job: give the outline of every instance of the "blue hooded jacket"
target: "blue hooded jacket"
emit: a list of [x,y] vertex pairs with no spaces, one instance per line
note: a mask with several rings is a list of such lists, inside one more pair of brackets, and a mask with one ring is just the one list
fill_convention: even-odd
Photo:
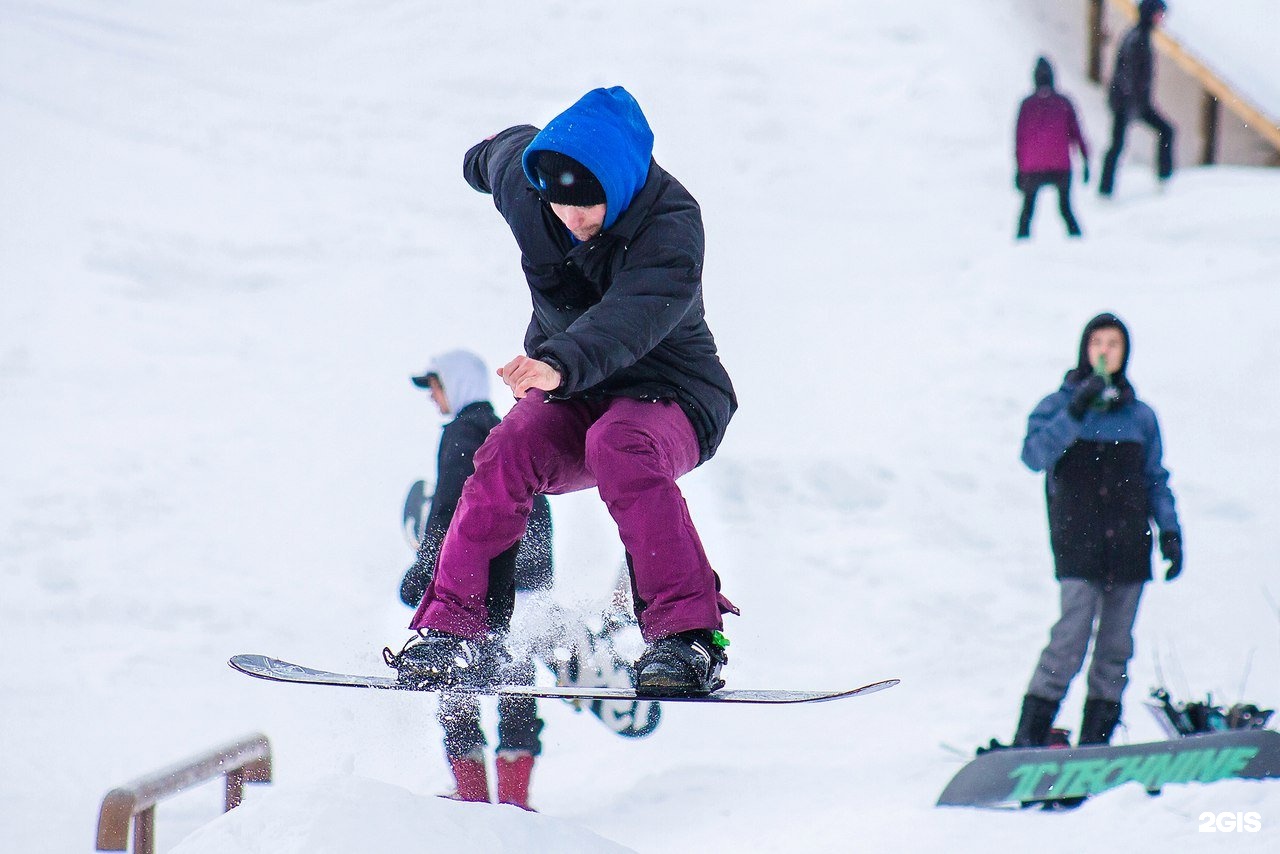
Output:
[[581,163],[595,176],[605,190],[607,208],[602,229],[608,229],[630,205],[645,182],[649,171],[654,137],[640,106],[622,86],[593,89],[546,125],[528,145],[522,156],[523,169],[530,182],[541,189],[533,165],[536,152],[550,150],[569,156]]

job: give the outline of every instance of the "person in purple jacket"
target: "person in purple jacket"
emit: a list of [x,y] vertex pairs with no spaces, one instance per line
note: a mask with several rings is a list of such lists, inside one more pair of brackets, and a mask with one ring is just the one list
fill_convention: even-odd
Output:
[[490,195],[517,242],[533,310],[521,352],[497,372],[518,400],[474,455],[474,467],[442,545],[436,570],[409,627],[419,631],[398,654],[385,653],[401,684],[417,689],[492,683],[503,655],[499,629],[512,598],[493,579],[491,564],[517,545],[524,534],[534,496],[597,488],[629,554],[633,601],[647,648],[636,663],[636,691],[648,695],[704,695],[723,685],[720,672],[727,659],[720,615],[737,609],[723,596],[676,480],[714,455],[738,403],[704,316],[702,273],[704,233],[699,206],[690,193],[652,158],[653,134],[636,100],[621,86],[590,91],[540,130],[527,124],[508,128],[473,146],[463,158],[463,175],[473,190]]
[[1070,206],[1071,149],[1073,145],[1079,150],[1082,160],[1083,181],[1089,180],[1088,151],[1072,102],[1055,90],[1052,66],[1045,57],[1039,57],[1034,70],[1035,91],[1022,101],[1017,119],[1015,149],[1017,170],[1014,184],[1023,194],[1023,205],[1018,224],[1017,239],[1028,239],[1038,191],[1046,185],[1057,187],[1060,212],[1070,236],[1081,236],[1081,230]]
[[1161,433],[1154,410],[1138,398],[1126,372],[1132,345],[1126,325],[1114,314],[1102,313],[1088,322],[1082,334],[1076,368],[1068,372],[1059,390],[1044,398],[1030,414],[1021,459],[1030,470],[1044,472],[1050,537],[1062,610],[1028,684],[1012,747],[1046,746],[1061,701],[1092,647],[1079,745],[1108,744],[1121,716],[1121,698],[1127,683],[1127,665],[1134,652],[1133,628],[1144,584],[1152,579],[1153,521],[1159,530],[1159,549],[1168,566],[1164,580],[1173,581],[1183,570],[1182,531],[1163,461]]

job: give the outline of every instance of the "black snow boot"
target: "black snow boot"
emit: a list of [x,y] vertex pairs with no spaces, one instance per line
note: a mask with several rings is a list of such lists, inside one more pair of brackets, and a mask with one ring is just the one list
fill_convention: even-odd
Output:
[[704,696],[724,685],[720,672],[727,659],[724,649],[727,643],[719,632],[710,630],[691,630],[661,638],[649,645],[636,663],[636,693],[645,696]]
[[1109,744],[1113,733],[1120,720],[1121,714],[1121,703],[1097,698],[1090,698],[1085,701],[1082,723],[1078,742],[1079,746]]
[[500,641],[490,637],[475,639],[463,638],[433,629],[422,629],[406,643],[399,653],[394,653],[388,648],[384,648],[383,655],[386,663],[397,671],[397,681],[403,686],[416,690],[432,690],[449,686],[480,687],[495,683],[500,667],[507,657]]
[[1019,723],[1011,746],[1016,748],[1029,747],[1042,747],[1048,743],[1050,730],[1059,707],[1059,702],[1028,694],[1024,696]]

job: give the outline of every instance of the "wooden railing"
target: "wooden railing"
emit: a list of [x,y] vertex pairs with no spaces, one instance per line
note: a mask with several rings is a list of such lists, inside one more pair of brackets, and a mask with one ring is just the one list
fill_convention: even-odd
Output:
[[272,762],[270,745],[265,735],[255,734],[145,776],[110,791],[103,800],[99,817],[96,851],[127,851],[130,823],[133,828],[135,854],[155,854],[155,807],[162,799],[217,776],[225,775],[225,811],[241,804],[244,782],[271,782]]

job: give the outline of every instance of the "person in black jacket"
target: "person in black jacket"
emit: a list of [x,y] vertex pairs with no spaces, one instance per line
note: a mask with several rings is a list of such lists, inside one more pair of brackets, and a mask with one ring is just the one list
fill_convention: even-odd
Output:
[[590,91],[541,130],[527,125],[509,128],[477,144],[464,155],[463,174],[473,189],[490,195],[515,237],[533,305],[522,352],[498,371],[518,401],[475,455],[475,474],[469,479],[442,547],[436,573],[410,626],[419,632],[399,653],[386,655],[402,683],[418,688],[492,680],[483,650],[490,645],[491,575],[487,564],[520,541],[533,496],[597,487],[632,558],[633,604],[647,647],[637,663],[637,690],[647,694],[706,694],[723,684],[719,676],[725,657],[721,613],[737,611],[724,597],[675,480],[714,455],[738,402],[703,314],[702,281],[704,234],[698,204],[683,186],[652,159],[653,134],[637,102],[621,87]]
[[1139,22],[1125,36],[1118,51],[1109,90],[1109,105],[1113,113],[1113,127],[1110,147],[1105,156],[1099,186],[1100,195],[1109,196],[1113,193],[1117,166],[1124,144],[1129,123],[1136,118],[1149,125],[1157,135],[1157,176],[1162,182],[1172,176],[1174,128],[1154,107],[1151,100],[1154,74],[1154,58],[1151,43],[1151,33],[1161,22],[1168,7],[1163,0],[1142,0],[1139,7]]
[[[466,479],[474,472],[473,456],[499,421],[488,398],[489,374],[480,356],[465,350],[455,350],[434,357],[425,372],[412,378],[414,385],[429,391],[441,415],[455,417],[444,426],[439,443],[435,492],[415,562],[405,574],[400,587],[400,597],[409,607],[417,607],[434,573],[442,542],[455,513]],[[529,809],[529,785],[535,759],[541,752],[540,734],[543,727],[534,699],[503,695],[498,701],[498,742],[495,759],[498,802]],[[450,797],[458,800],[489,802],[490,795],[485,755],[486,739],[482,729],[478,697],[470,693],[444,693],[438,708],[438,720],[444,732],[444,750],[455,778],[456,790]],[[552,527],[549,503],[544,495],[534,497],[527,531],[512,561],[495,560],[490,568],[513,577],[494,579],[495,590],[511,584],[513,596],[550,589],[553,580]],[[534,684],[534,663],[528,655],[503,663],[503,680],[515,684]],[[511,608],[498,608],[494,611],[509,617]]]
[[1061,701],[1082,664],[1092,639],[1093,649],[1079,743],[1083,745],[1108,743],[1121,715],[1121,695],[1127,683],[1127,665],[1133,653],[1132,632],[1144,583],[1151,580],[1152,520],[1159,528],[1160,553],[1169,563],[1164,580],[1173,581],[1183,569],[1182,535],[1167,471],[1163,466],[1161,436],[1155,412],[1138,398],[1126,373],[1131,344],[1127,327],[1115,315],[1104,313],[1090,320],[1082,334],[1077,363],[1058,390],[1041,401],[1030,415],[1021,459],[1032,470],[1045,472],[1050,539],[1060,588],[1061,614],[1041,655],[1025,695],[1013,747],[1044,746]]

